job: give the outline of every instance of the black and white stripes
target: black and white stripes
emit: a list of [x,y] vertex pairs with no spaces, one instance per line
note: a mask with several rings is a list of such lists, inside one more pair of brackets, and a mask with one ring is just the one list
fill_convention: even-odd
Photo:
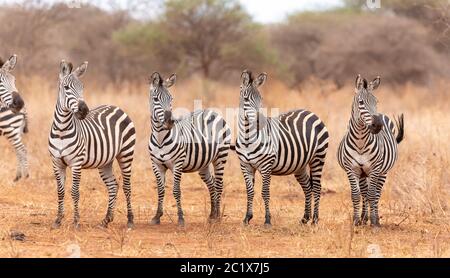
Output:
[[79,210],[78,205],[80,196],[79,187],[82,169],[99,169],[100,175],[107,187],[109,199],[107,213],[101,225],[106,227],[114,218],[114,211],[118,189],[118,185],[112,170],[112,166],[115,159],[117,160],[122,173],[123,181],[123,189],[126,197],[127,205],[128,226],[133,227],[133,214],[131,204],[131,171],[136,137],[134,124],[128,116],[120,108],[112,106],[101,106],[90,111],[83,99],[83,84],[80,80],[87,68],[87,61],[72,72],[72,64],[62,61],[60,68],[58,97],[49,139],[49,149],[52,159],[54,173],[57,181],[58,197],[58,213],[54,225],[55,229],[59,227],[64,216],[64,203],[66,172],[67,167],[72,168],[72,189],[71,193],[74,204],[74,225],[78,228],[79,220]]
[[297,110],[285,113],[277,117],[266,117],[259,112],[262,99],[258,89],[265,82],[267,75],[263,73],[258,78],[254,79],[251,73],[245,70],[242,74],[242,80],[240,96],[239,125],[239,133],[237,138],[236,149],[239,158],[247,189],[247,211],[244,221],[247,225],[253,216],[253,207],[255,172],[260,171],[263,181],[262,194],[265,206],[265,226],[271,226],[271,218],[269,206],[270,196],[270,181],[272,175],[294,175],[305,193],[305,211],[302,222],[307,223],[311,217],[311,203],[314,198],[314,206],[313,223],[317,223],[319,216],[319,206],[321,190],[321,180],[322,172],[328,147],[328,132],[323,122],[314,113],[304,110]]
[[[386,115],[377,113],[377,100],[373,93],[378,87],[380,83],[379,76],[369,83],[358,74],[356,81],[355,94],[352,107],[352,112],[347,132],[340,144],[337,155],[340,166],[346,171],[351,187],[351,194],[354,211],[353,216],[355,225],[366,224],[369,218],[369,206],[370,208],[370,220],[372,225],[379,226],[378,204],[381,196],[381,191],[386,179],[388,171],[393,167],[398,155],[398,144],[403,140],[404,132],[403,114],[398,118],[396,126]],[[363,203],[361,216],[359,215],[361,198]]]
[[[175,74],[164,82],[159,73],[154,73],[151,78],[150,97],[152,131],[149,141],[150,156],[153,163],[153,170],[157,180],[158,190],[158,208],[151,224],[159,224],[163,211],[163,202],[165,191],[165,174],[168,168],[172,171],[174,178],[173,194],[177,202],[178,216],[178,222],[179,226],[184,226],[184,215],[181,204],[181,191],[180,186],[182,172],[199,172],[201,178],[209,189],[211,204],[210,220],[216,220],[220,217],[221,195],[222,197],[224,167],[227,159],[231,138],[231,131],[223,118],[213,111],[207,110],[195,111],[185,118],[177,120],[172,120],[172,97],[168,89],[176,82]],[[210,165],[215,170],[211,173]]]
[[22,135],[28,131],[27,122],[27,114],[24,106],[24,102],[19,94],[15,84],[15,78],[11,73],[14,69],[17,63],[17,56],[13,54],[8,61],[4,62],[0,59],[0,136],[5,136],[14,148],[16,153],[17,160],[16,175],[14,181],[18,181],[23,177],[27,178],[29,176],[28,167],[27,152],[22,140]]

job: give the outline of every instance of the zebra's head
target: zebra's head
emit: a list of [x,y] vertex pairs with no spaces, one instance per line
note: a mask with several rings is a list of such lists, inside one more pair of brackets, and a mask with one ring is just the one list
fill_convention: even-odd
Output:
[[156,72],[151,75],[150,81],[150,104],[152,116],[152,120],[162,127],[164,129],[171,129],[174,122],[172,118],[172,104],[173,98],[168,89],[175,84],[176,80],[176,75],[172,74],[168,79],[164,81],[160,74]]
[[0,61],[0,107],[10,108],[14,113],[18,113],[24,106],[24,102],[17,90],[15,83],[15,77],[11,73],[14,69],[17,63],[17,55],[13,55],[5,62]]
[[355,82],[355,92],[353,112],[354,113],[353,117],[363,123],[369,129],[371,133],[376,134],[380,132],[382,128],[382,122],[380,117],[377,111],[377,99],[372,92],[379,87],[380,83],[380,78],[379,76],[369,83],[367,80],[358,75]]
[[241,76],[240,97],[240,112],[243,113],[244,118],[250,122],[256,122],[258,118],[260,108],[262,107],[262,98],[258,88],[264,84],[267,78],[267,73],[262,73],[255,79],[250,71],[244,70]]
[[88,62],[85,62],[79,66],[74,72],[72,63],[67,62],[63,60],[60,65],[59,84],[59,95],[58,102],[61,108],[65,111],[74,113],[78,119],[82,120],[86,117],[89,112],[89,108],[84,101],[83,96],[83,92],[84,88],[83,83],[79,80],[85,73],[88,66]]

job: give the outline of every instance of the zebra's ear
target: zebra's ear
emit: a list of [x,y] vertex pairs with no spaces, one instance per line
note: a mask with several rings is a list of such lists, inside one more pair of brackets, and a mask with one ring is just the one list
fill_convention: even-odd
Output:
[[360,74],[358,74],[358,75],[355,82],[355,87],[358,91],[364,88],[367,89],[367,80],[363,78],[362,78]]
[[161,84],[161,80],[162,80],[161,76],[158,72],[154,72],[151,76],[150,79],[150,83],[154,86],[152,87],[157,87]]
[[245,87],[247,87],[252,81],[251,72],[247,70],[244,70],[241,75],[241,84]]
[[88,62],[87,61],[82,64],[74,71],[74,75],[78,77],[79,78],[83,77],[87,70],[88,66]]
[[381,80],[380,76],[377,76],[371,83],[370,81],[369,88],[371,91],[376,90],[379,86],[381,82]]
[[258,78],[253,81],[253,83],[255,87],[259,87],[263,85],[267,79],[267,73],[261,73],[258,77]]
[[169,88],[175,84],[176,82],[176,74],[172,74],[164,83],[163,85],[167,88]]
[[70,74],[71,74],[73,67],[74,66],[70,63],[69,63],[64,60],[62,60],[60,64],[60,79],[64,78],[65,77]]
[[2,65],[2,69],[8,72],[9,72],[13,71],[17,63],[17,56],[15,53],[14,55],[10,57],[8,61],[7,61]]

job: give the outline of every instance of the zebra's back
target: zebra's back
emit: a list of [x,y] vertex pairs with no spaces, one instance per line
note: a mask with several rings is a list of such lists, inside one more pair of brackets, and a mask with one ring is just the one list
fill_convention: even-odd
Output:
[[269,118],[269,124],[271,129],[272,139],[276,147],[277,156],[272,171],[272,175],[287,175],[298,172],[303,169],[319,154],[325,157],[328,146],[329,135],[326,126],[318,116],[311,112],[306,110],[295,110],[283,114],[276,118]]
[[187,117],[174,124],[179,124],[182,130],[185,143],[186,158],[183,167],[183,172],[190,172],[197,171],[208,166],[213,161],[219,158],[218,156],[222,155],[224,151],[228,151],[231,140],[231,130],[223,118],[215,112],[210,110],[199,110],[192,113]]

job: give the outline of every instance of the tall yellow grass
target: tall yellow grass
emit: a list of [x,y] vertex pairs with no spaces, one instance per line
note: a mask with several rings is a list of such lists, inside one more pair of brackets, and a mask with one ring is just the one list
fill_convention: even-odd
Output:
[[[345,173],[336,163],[336,149],[347,128],[353,93],[352,87],[337,89],[313,83],[304,87],[301,92],[287,89],[281,82],[270,80],[262,90],[264,107],[277,107],[282,111],[303,108],[313,111],[326,123],[331,140],[323,178],[323,194],[320,213],[321,221],[317,227],[299,225],[299,220],[303,212],[303,193],[293,177],[274,177],[271,188],[271,206],[274,227],[270,230],[263,229],[263,205],[259,193],[255,197],[255,218],[249,228],[241,225],[246,206],[246,193],[236,154],[231,154],[226,169],[222,222],[211,226],[207,224],[209,205],[207,189],[196,174],[185,174],[182,178],[183,205],[186,215],[187,228],[181,230],[176,227],[176,211],[174,199],[171,193],[172,181],[168,179],[165,202],[165,214],[160,227],[150,227],[148,223],[156,208],[156,196],[155,179],[151,171],[147,145],[150,129],[147,84],[126,85],[121,88],[85,83],[85,99],[91,108],[101,104],[112,104],[122,107],[135,122],[138,137],[133,172],[132,188],[137,227],[132,231],[126,231],[126,213],[123,193],[119,194],[115,220],[109,229],[103,230],[96,227],[106,212],[107,197],[105,188],[96,171],[83,171],[81,190],[81,230],[75,231],[71,228],[72,205],[69,190],[66,199],[66,219],[61,230],[49,230],[56,212],[56,189],[47,148],[47,140],[56,99],[56,82],[35,78],[21,79],[16,82],[26,102],[30,120],[30,133],[24,137],[29,153],[31,177],[16,184],[12,182],[15,169],[15,158],[13,150],[4,139],[0,140],[0,229],[4,240],[0,240],[0,256],[13,257],[56,257],[67,256],[67,246],[74,243],[81,247],[81,256],[96,257],[178,257],[182,256],[213,257],[365,257],[370,255],[370,244],[377,244],[385,257],[450,257],[450,233],[449,203],[450,199],[449,156],[450,144],[449,87],[444,81],[431,88],[422,88],[411,85],[391,88],[382,85],[377,93],[379,101],[378,111],[389,116],[405,113],[406,137],[400,148],[400,157],[394,169],[390,172],[383,191],[380,209],[382,228],[352,227],[350,216],[352,209],[349,186]],[[174,107],[194,108],[194,99],[201,99],[203,107],[232,108],[238,107],[239,84],[228,85],[207,83],[208,93],[204,93],[205,84],[199,78],[188,82],[179,82],[173,89]],[[21,231],[27,236],[23,243],[9,238],[10,231]],[[257,179],[256,192],[261,192],[260,179]],[[70,189],[71,184],[69,180],[65,189]]]

